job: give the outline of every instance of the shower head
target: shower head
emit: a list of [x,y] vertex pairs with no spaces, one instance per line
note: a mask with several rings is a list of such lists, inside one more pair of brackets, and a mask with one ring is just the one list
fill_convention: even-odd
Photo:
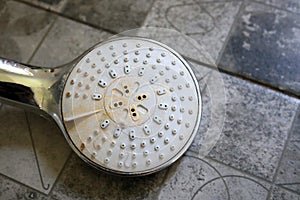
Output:
[[187,150],[196,134],[200,122],[201,108],[201,97],[196,78],[188,64],[180,55],[166,45],[150,39],[134,37],[117,37],[98,44],[90,49],[70,63],[66,65],[52,69],[48,69],[22,65],[3,59],[0,63],[0,88],[1,92],[0,100],[17,105],[23,105],[51,116],[57,123],[71,147],[84,161],[99,169],[116,174],[137,176],[149,174],[165,168],[175,161]]

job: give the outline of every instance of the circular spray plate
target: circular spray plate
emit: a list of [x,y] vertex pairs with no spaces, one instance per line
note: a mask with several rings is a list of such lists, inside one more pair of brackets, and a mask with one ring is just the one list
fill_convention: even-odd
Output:
[[174,51],[161,43],[146,39],[129,37],[114,39],[100,44],[84,56],[75,66],[67,79],[62,100],[62,115],[68,135],[80,154],[90,163],[107,171],[123,174],[141,175],[157,171],[171,164],[185,152],[191,143],[196,133],[200,121],[201,99],[197,83],[193,74],[187,63]]

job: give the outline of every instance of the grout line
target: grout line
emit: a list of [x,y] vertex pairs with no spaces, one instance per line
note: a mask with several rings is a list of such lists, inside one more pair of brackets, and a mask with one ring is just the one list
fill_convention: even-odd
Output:
[[90,23],[87,22],[82,20],[71,17],[64,15],[61,13],[55,12],[51,12],[54,14],[58,16],[72,21],[75,22],[88,26],[95,29],[109,33],[114,35],[119,34],[119,32],[110,30],[110,29]]
[[288,96],[299,100],[300,99],[300,95],[295,94],[292,92],[284,90],[282,90],[274,86],[261,82],[258,81],[249,77],[247,77],[243,75],[235,73],[229,71],[213,65],[205,63],[202,62],[186,56],[181,56],[184,58],[188,61],[193,62],[195,63],[211,69],[227,75],[234,76],[232,77],[238,78],[253,84],[258,85],[262,87],[266,88],[275,92],[283,94]]
[[290,185],[300,185],[300,182],[292,182],[288,183],[277,183],[277,185],[282,185],[284,187]]
[[147,20],[150,13],[150,10],[151,12],[154,7],[154,5],[157,1],[158,0],[153,0],[153,1],[150,6],[148,10],[147,9],[147,14],[146,14],[144,19],[142,23],[141,24],[140,28],[142,28],[146,27],[145,23]]
[[272,184],[270,190],[268,194],[267,199],[268,200],[271,198],[271,192],[273,188],[276,184],[275,182],[276,182],[279,170],[280,167],[285,153],[290,140],[293,133],[293,131],[296,125],[296,121],[300,112],[300,106],[298,106],[294,117],[293,120],[292,124],[288,132],[287,139],[285,141],[284,145],[279,161],[278,161],[276,169],[272,180]]
[[30,57],[27,62],[29,64],[32,60],[36,54],[37,52],[40,48],[43,43],[47,37],[52,28],[57,20],[57,17],[56,17],[51,24],[47,31],[44,35],[41,40],[38,44]]
[[73,18],[69,16],[63,14],[63,11],[62,13],[54,10],[44,8],[44,7],[39,6],[35,4],[30,4],[32,3],[22,0],[12,0],[14,1],[25,4],[32,7],[51,13],[57,16],[62,17],[66,19],[68,19],[75,22],[89,26],[96,29],[110,33],[115,35],[119,33],[116,31],[111,30],[94,24],[90,23],[87,22],[79,19]]
[[55,186],[58,181],[62,175],[66,167],[69,162],[69,161],[74,153],[74,152],[75,151],[71,150],[70,154],[66,160],[64,164],[56,178],[48,194],[48,196],[51,196]]
[[42,185],[43,189],[48,190],[49,190],[47,194],[49,197],[55,185],[65,168],[73,153],[73,151],[70,152],[63,166],[55,179],[55,180],[52,184],[52,186],[49,185],[51,184],[47,184],[46,188],[43,179],[42,174],[40,168],[39,162],[35,145],[32,134],[32,132],[30,124],[27,113],[28,112],[24,111],[25,112],[25,116],[27,123],[30,136],[32,143],[33,148],[36,160],[37,165],[39,172],[40,178]]
[[[231,198],[228,186],[226,181],[221,173],[214,165],[210,163],[206,160],[195,155],[189,155],[185,154],[185,156],[194,158],[199,160],[205,163],[215,171],[219,176],[223,182],[225,187],[228,199],[229,200],[231,200]],[[194,196],[193,197],[192,199],[194,199]],[[193,194],[195,195],[197,193]]]
[[[233,166],[226,164],[218,160],[208,157],[204,157],[205,160],[215,162],[221,165],[225,166],[242,174],[266,183],[270,184],[269,192],[271,191],[272,183],[272,181],[265,179],[254,174],[249,174],[251,173],[242,170]],[[275,185],[280,188],[288,191],[297,195],[300,195],[300,193],[297,192],[285,187],[280,185]],[[188,152],[187,150],[187,155],[196,155],[197,157],[197,152],[190,150]],[[299,107],[300,109],[300,106]]]
[[38,157],[37,152],[35,145],[35,143],[33,137],[32,130],[29,120],[28,115],[26,111],[24,111],[25,117],[27,124],[28,130],[30,137],[34,153],[34,155],[35,157],[38,170],[41,183],[42,187],[45,191],[48,191],[51,187],[51,185],[49,183],[45,185],[45,183],[43,179],[41,171]]
[[288,96],[299,100],[300,98],[300,94],[296,94],[290,91],[281,89],[275,86],[259,81],[254,79],[255,78],[248,77],[244,75],[228,71],[228,70],[223,69],[219,67],[218,66],[218,70],[223,73],[229,75],[243,80],[251,83],[257,85],[264,87],[275,92],[283,94]]
[[233,166],[229,165],[226,164],[220,161],[209,157],[205,157],[205,159],[209,160],[228,167],[245,175],[259,180],[267,183],[271,184],[271,181],[264,178],[256,175],[254,174],[250,174],[249,172],[243,171],[243,170]]
[[[30,186],[31,185],[27,185],[24,183],[20,182],[20,181],[6,175],[2,173],[0,173],[0,179],[1,177],[2,176],[7,179],[8,179],[13,182],[22,186],[22,187],[29,188],[34,191],[37,192],[42,195],[47,196],[51,196],[52,192],[54,188],[54,187],[62,174],[73,154],[73,151],[71,151],[70,154],[66,160],[62,168],[57,177],[50,190],[47,194],[37,189]],[[26,120],[27,122],[27,119]]]
[[41,195],[46,196],[48,195],[42,192],[37,189],[34,188],[19,181],[4,174],[0,173],[0,180],[1,178],[6,179],[8,179],[10,181],[14,182],[14,183],[19,185],[27,189],[33,190],[35,192],[39,193]]
[[[257,84],[268,88],[292,97],[299,99],[300,97],[300,95],[293,92],[287,90],[281,89],[280,88],[267,83],[264,83],[251,77],[246,77],[248,76],[237,73],[232,72],[226,69],[221,68],[220,64],[221,60],[222,57],[224,53],[229,40],[232,34],[234,29],[236,28],[238,24],[238,20],[240,19],[242,12],[245,8],[250,2],[246,0],[247,1],[242,2],[242,4],[239,9],[238,13],[236,14],[235,19],[228,34],[226,38],[223,46],[219,53],[218,57],[216,61],[217,67],[219,71],[244,80],[248,80],[249,82]],[[255,3],[262,4],[261,2],[257,2],[254,0]],[[264,5],[269,6],[268,4],[264,4]],[[274,6],[270,6],[272,7],[274,7]]]
[[161,184],[158,190],[157,191],[155,196],[157,197],[157,200],[160,194],[161,194],[162,188],[162,187],[167,179],[172,167],[172,165],[168,167],[166,172],[161,182]]
[[238,22],[241,17],[241,15],[244,10],[246,6],[246,3],[245,2],[241,2],[241,4],[237,13],[234,18],[234,20],[228,33],[225,40],[223,45],[221,49],[218,54],[216,61],[216,64],[219,66],[221,59],[223,55],[228,44],[228,42],[231,37],[233,33],[233,32],[237,26],[238,24]]
[[[184,153],[181,158],[176,161],[176,162],[169,166],[168,170],[165,175],[163,179],[162,183],[164,183],[171,172],[173,172],[170,170],[174,167],[177,169],[177,168],[181,163],[184,158],[187,157],[197,158],[198,160],[197,156],[190,154],[188,151]],[[211,164],[209,163],[205,160],[201,159],[202,162],[204,162],[214,169],[217,174],[219,174],[220,177],[223,181],[224,182],[228,197],[228,200],[232,199],[230,197],[230,196],[227,184],[223,178],[223,177],[219,171]],[[160,188],[158,192],[158,197],[161,192],[162,188]],[[176,165],[178,166],[174,166],[175,165]]]
[[[221,69],[219,66],[218,68],[219,71],[241,79],[246,80],[252,83],[268,88],[268,89],[276,91],[297,99],[300,99],[300,95],[298,95],[290,91],[284,90],[279,88],[256,80],[250,77],[232,72],[229,71],[225,69]],[[96,26],[92,24],[87,23],[83,21],[72,18],[69,17],[57,12],[40,7],[36,5],[31,4],[23,0],[15,0],[13,1],[21,2],[27,5],[41,9],[59,16],[73,21],[76,22],[87,25],[93,28],[100,30],[105,31],[112,34],[118,34],[117,32],[106,29],[102,27]],[[238,13],[236,14],[236,18],[233,23],[231,29],[228,34],[223,46],[219,54],[216,62],[219,63],[228,41],[229,37],[230,36],[233,29],[233,27],[238,19],[238,15],[239,16],[242,9],[246,6],[245,3],[247,2],[242,2],[242,4],[239,9]],[[191,59],[192,60],[198,64],[200,64],[211,68],[215,68],[215,66],[210,66],[209,64],[205,64],[199,61],[198,61]],[[239,1],[229,1],[232,2],[241,2]],[[33,56],[31,56],[30,60],[31,60]],[[35,54],[36,52],[32,53]]]
[[280,188],[288,191],[294,194],[299,195],[299,199],[300,197],[300,192],[295,191],[291,189],[284,186],[279,185],[275,185]]
[[201,1],[197,1],[193,0],[194,2],[198,4],[199,3],[200,4],[204,3],[207,4],[211,4],[224,3],[239,2],[243,2],[243,0],[221,0],[223,1],[217,0],[209,1],[205,0]]
[[[210,64],[206,63],[203,62],[187,56],[181,55],[182,57],[188,61],[193,62],[200,65],[204,66],[211,69],[218,69],[217,66],[215,65]],[[220,70],[216,70],[218,71]]]

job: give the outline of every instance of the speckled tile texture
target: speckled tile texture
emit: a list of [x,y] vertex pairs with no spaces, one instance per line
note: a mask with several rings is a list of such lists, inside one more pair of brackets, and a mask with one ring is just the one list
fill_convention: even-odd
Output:
[[24,200],[37,199],[42,200],[51,199],[47,197],[47,196],[37,192],[36,191],[22,185],[1,175],[0,176],[0,199],[7,200]]
[[219,141],[209,155],[210,157],[254,175],[264,178],[268,180],[272,180],[291,126],[298,106],[298,101],[278,93],[259,86],[255,86],[246,81],[241,80],[230,76],[224,75],[226,98],[226,115],[222,133]]
[[131,29],[140,27],[144,20],[154,0],[129,0],[125,1],[95,0],[88,0],[90,1],[82,0],[73,0],[68,2],[65,9],[63,13],[68,16],[85,22],[114,32],[119,32]]
[[276,187],[271,191],[271,194],[270,199],[275,200],[300,200],[300,195],[295,194],[289,191]]
[[175,163],[171,168],[159,194],[158,199],[201,199],[205,200],[214,199],[241,199],[245,200],[256,199],[266,199],[270,185],[264,182],[240,173],[240,172],[226,166],[210,160],[199,158],[191,154],[185,156]]
[[63,18],[58,18],[51,30],[48,33],[48,35],[34,56],[30,64],[43,66],[54,67],[62,65],[67,63],[73,60],[80,55],[93,46],[107,38],[112,34],[92,28],[86,25],[83,25],[67,19]]
[[[199,84],[202,97],[202,109],[200,127],[194,140],[187,152],[177,161],[169,167],[152,175],[133,178],[116,176],[104,173],[93,168],[79,158],[71,149],[54,123],[35,114],[0,103],[0,200],[23,200],[36,199],[48,200],[127,199],[228,200],[300,200],[300,139],[299,135],[300,111],[300,78],[299,64],[300,40],[300,3],[296,0],[176,0],[172,1],[154,0],[52,0],[0,0],[0,56],[35,65],[54,67],[71,61],[94,45],[120,32],[139,27],[166,27],[168,31],[149,29],[138,30],[124,34],[145,36],[166,43],[185,57],[194,71]],[[216,63],[221,69],[221,73],[215,69]]]
[[244,75],[250,78],[272,86],[295,94],[300,96],[300,72],[299,67],[300,59],[299,55],[300,49],[300,30],[299,26],[300,20],[299,15],[280,10],[260,4],[254,3],[248,3],[242,11],[228,41],[223,55],[220,61],[221,68],[236,73]]
[[74,154],[69,161],[66,167],[52,192],[52,197],[56,199],[129,199],[155,199],[160,188],[163,182],[167,170],[163,170],[155,174],[142,177],[130,178],[115,176],[106,174],[98,171],[92,168],[82,161],[78,156]]
[[294,191],[300,193],[300,112],[300,108],[298,108],[298,113],[294,122],[294,126],[292,130],[291,129],[291,134],[289,139],[287,143],[286,149],[283,155],[283,158],[280,165],[278,175],[276,179],[276,184]]
[[257,0],[258,2],[265,3],[265,4],[273,6],[278,8],[281,9],[297,13],[300,13],[300,2],[297,0]]
[[156,0],[144,23],[144,26],[167,28],[173,29],[183,33],[197,41],[202,46],[206,47],[206,51],[210,54],[212,58],[216,59],[221,51],[223,44],[229,32],[230,28],[242,2],[215,2],[205,3],[200,1],[186,0],[165,1],[161,0]]
[[226,91],[222,75],[217,71],[213,69],[207,68],[199,64],[193,62],[189,62],[196,75],[199,84],[202,104],[202,108],[200,126],[196,136],[189,150],[194,152],[198,154],[198,156],[203,157],[207,155],[211,150],[217,142],[219,138],[222,133],[223,124],[226,116],[226,95],[225,91]]

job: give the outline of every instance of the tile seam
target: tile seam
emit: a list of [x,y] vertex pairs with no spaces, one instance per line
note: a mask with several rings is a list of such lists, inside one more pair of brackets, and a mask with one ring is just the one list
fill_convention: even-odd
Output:
[[267,200],[270,200],[271,198],[271,194],[274,187],[275,185],[276,187],[276,182],[275,184],[278,175],[279,169],[281,165],[285,153],[290,140],[294,129],[296,125],[296,121],[300,112],[300,107],[298,104],[297,109],[297,111],[296,111],[294,116],[293,119],[291,126],[288,131],[287,139],[285,141],[284,146],[281,153],[275,172],[273,176],[272,182],[271,182],[272,184],[269,191],[267,198]]

